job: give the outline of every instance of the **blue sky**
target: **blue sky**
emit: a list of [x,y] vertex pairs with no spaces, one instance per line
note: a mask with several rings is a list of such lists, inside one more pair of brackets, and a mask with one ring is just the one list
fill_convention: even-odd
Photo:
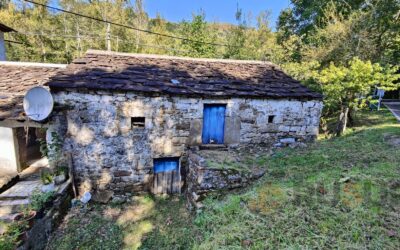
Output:
[[254,17],[262,11],[268,10],[271,11],[271,26],[274,28],[278,17],[281,10],[289,7],[290,0],[144,0],[144,6],[150,17],[155,17],[157,13],[160,13],[162,17],[170,21],[176,22],[184,20],[190,20],[192,16],[192,13],[198,13],[201,9],[205,11],[207,21],[214,21],[232,23],[236,24],[235,15],[238,3],[246,16],[250,11]]

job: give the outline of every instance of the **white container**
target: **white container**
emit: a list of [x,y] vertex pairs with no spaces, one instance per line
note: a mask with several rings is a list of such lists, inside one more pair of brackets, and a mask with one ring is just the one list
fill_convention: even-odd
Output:
[[52,183],[45,185],[42,186],[41,189],[42,192],[50,192],[55,191],[55,185],[53,181]]
[[65,182],[66,178],[64,174],[60,175],[59,175],[55,177],[54,178],[54,183],[57,185],[59,185]]

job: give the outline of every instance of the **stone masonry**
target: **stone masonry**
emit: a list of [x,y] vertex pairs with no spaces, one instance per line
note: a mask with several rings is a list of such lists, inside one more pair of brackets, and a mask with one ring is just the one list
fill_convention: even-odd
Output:
[[[66,107],[67,132],[65,136],[64,150],[72,153],[78,185],[80,192],[105,190],[112,191],[117,195],[145,191],[151,191],[153,180],[153,159],[163,157],[181,157],[181,173],[185,172],[184,167],[187,161],[189,149],[201,145],[203,110],[204,105],[213,103],[226,104],[225,123],[225,146],[235,148],[252,144],[279,145],[289,142],[305,142],[314,140],[318,133],[319,119],[323,103],[319,100],[271,99],[249,99],[243,98],[215,99],[162,96],[139,95],[131,92],[85,91],[76,91],[72,92],[66,90],[53,93],[57,105]],[[138,119],[144,118],[144,126],[135,126]]]
[[[188,159],[187,188],[186,196],[188,199],[190,205],[198,208],[202,206],[201,201],[206,198],[209,194],[217,192],[230,190],[247,186],[253,181],[261,177],[266,173],[266,166],[248,166],[241,168],[240,159],[228,160],[226,160],[236,153],[234,152],[222,152],[214,151],[211,155],[206,151],[198,151],[196,152],[190,151]],[[219,165],[214,163],[222,156],[224,159]],[[239,166],[233,169],[228,166],[233,163]]]

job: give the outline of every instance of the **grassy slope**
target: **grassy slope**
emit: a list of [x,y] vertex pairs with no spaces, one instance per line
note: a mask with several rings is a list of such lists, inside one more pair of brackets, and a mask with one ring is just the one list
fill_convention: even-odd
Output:
[[[68,249],[80,247],[80,249],[118,249],[122,247],[133,249],[208,249],[323,248],[373,248],[400,249],[400,177],[400,148],[388,144],[386,138],[391,135],[400,137],[400,127],[387,111],[380,113],[365,113],[358,117],[358,126],[348,131],[344,137],[322,140],[304,149],[284,149],[267,159],[268,171],[264,178],[251,187],[236,194],[231,194],[219,200],[211,199],[206,200],[204,209],[196,215],[190,216],[184,206],[184,200],[175,198],[168,200],[145,197],[139,198],[131,204],[113,208],[109,206],[94,207],[89,211],[72,214],[65,224],[54,237],[50,245],[53,249]],[[84,217],[88,222],[80,223]]]
[[210,200],[206,211],[199,215],[195,221],[206,232],[203,242],[195,244],[201,249],[222,248],[234,248],[247,247],[256,249],[269,248],[304,248],[308,247],[327,248],[384,248],[399,249],[400,208],[398,203],[400,191],[396,184],[400,182],[400,147],[389,146],[383,138],[391,134],[400,136],[400,125],[385,111],[383,114],[365,113],[359,117],[359,125],[364,124],[351,130],[343,137],[318,142],[305,149],[289,149],[279,152],[268,160],[268,172],[263,180],[244,194],[227,196],[223,201],[214,202]]

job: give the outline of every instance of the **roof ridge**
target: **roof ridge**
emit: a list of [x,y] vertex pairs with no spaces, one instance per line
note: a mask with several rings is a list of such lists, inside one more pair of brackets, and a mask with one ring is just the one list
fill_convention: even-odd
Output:
[[45,63],[27,62],[8,61],[0,61],[0,65],[11,66],[15,66],[34,67],[39,67],[58,68],[66,68],[67,65],[65,64],[59,64]]
[[106,55],[117,56],[122,56],[131,57],[144,58],[167,59],[187,60],[189,61],[212,62],[232,63],[243,64],[251,64],[270,65],[275,67],[279,70],[281,68],[277,65],[269,61],[249,60],[226,59],[210,58],[198,58],[178,56],[162,55],[155,54],[133,53],[120,52],[110,51],[98,50],[90,49],[85,53],[88,54]]

